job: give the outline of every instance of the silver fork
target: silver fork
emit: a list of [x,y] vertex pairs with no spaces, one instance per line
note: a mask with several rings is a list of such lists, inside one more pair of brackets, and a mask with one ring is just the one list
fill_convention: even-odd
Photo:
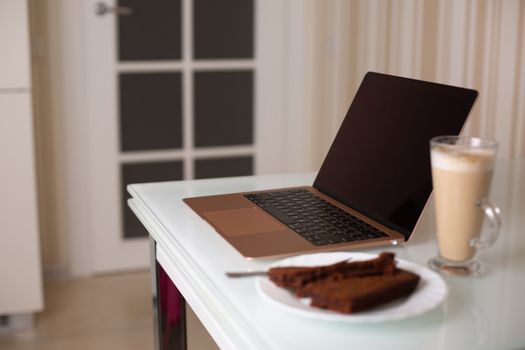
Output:
[[257,276],[265,276],[267,275],[267,271],[241,271],[239,272],[226,272],[227,277],[234,278],[242,277]]
[[[255,276],[265,276],[269,273],[267,271],[263,271],[259,270],[260,271],[254,270],[256,271],[245,271],[227,272],[225,273],[227,277],[232,278],[246,277]],[[350,259],[352,258],[348,258],[332,264],[334,264],[339,263],[352,260]]]

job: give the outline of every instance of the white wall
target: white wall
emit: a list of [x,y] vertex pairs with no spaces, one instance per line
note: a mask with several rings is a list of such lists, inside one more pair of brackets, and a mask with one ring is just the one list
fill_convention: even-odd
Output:
[[85,56],[83,49],[85,45],[79,38],[83,38],[83,24],[79,22],[79,18],[84,18],[84,1],[54,0],[30,0],[32,55],[37,154],[39,177],[39,204],[43,265],[47,275],[68,275],[74,262],[71,256],[82,257],[90,253],[89,246],[75,245],[70,235],[75,229],[88,238],[89,218],[86,200],[90,189],[84,185],[90,177],[87,170],[88,148],[86,132],[88,122],[83,113],[85,106],[84,81],[85,69],[83,69]]

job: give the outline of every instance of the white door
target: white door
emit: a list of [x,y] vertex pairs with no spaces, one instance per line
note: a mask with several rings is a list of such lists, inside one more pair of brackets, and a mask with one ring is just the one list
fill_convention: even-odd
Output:
[[86,86],[89,150],[89,195],[88,203],[92,235],[92,272],[102,272],[145,267],[148,263],[148,234],[126,205],[125,185],[129,183],[285,172],[287,162],[285,148],[296,138],[295,147],[301,147],[301,140],[296,136],[287,136],[287,129],[294,120],[286,119],[285,68],[286,64],[285,5],[278,1],[236,0],[221,1],[209,0],[134,1],[130,0],[110,1],[86,0],[86,54],[88,82]]

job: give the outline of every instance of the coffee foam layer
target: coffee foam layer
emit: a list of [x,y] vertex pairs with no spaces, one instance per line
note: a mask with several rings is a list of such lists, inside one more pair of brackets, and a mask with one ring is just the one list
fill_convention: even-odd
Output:
[[432,167],[452,171],[484,171],[491,170],[494,165],[495,152],[493,150],[483,149],[466,149],[452,150],[436,147],[431,150],[431,157]]

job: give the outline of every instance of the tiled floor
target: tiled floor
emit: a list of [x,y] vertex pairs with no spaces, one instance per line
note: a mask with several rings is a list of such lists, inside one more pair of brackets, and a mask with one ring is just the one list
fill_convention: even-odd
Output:
[[[35,327],[33,331],[18,334],[0,335],[0,350],[60,350],[64,349],[87,350],[97,349],[126,350],[144,350],[153,349],[153,338],[150,290],[150,273],[140,272],[78,279],[49,281],[45,285],[45,311],[35,317]],[[189,331],[188,348],[194,350],[216,349],[215,345],[191,311],[187,315]]]

